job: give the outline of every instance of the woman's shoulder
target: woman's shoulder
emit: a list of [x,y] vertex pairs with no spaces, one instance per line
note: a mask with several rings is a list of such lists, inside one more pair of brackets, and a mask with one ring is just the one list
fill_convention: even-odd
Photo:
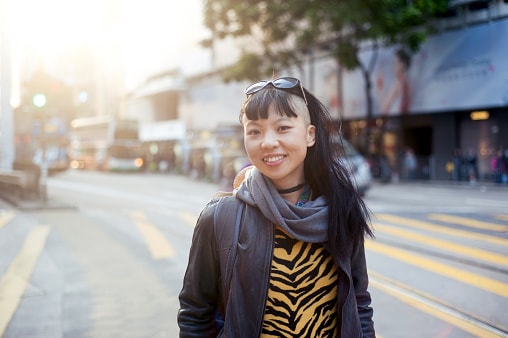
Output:
[[221,194],[213,197],[206,205],[203,209],[196,225],[200,232],[209,233],[209,236],[213,236],[218,239],[220,243],[224,242],[224,238],[228,238],[231,237],[231,231],[238,220],[239,212],[243,212],[240,207],[241,201],[231,194]]
[[225,203],[234,203],[234,201],[238,201],[238,200],[235,195],[231,192],[226,192],[220,191],[215,193],[209,201],[208,200],[207,206],[212,207],[217,207],[217,205],[221,205]]
[[214,220],[217,217],[219,213],[225,213],[230,214],[232,210],[236,210],[241,202],[230,192],[218,192],[211,198],[205,206],[202,211],[202,216],[209,217],[213,217]]

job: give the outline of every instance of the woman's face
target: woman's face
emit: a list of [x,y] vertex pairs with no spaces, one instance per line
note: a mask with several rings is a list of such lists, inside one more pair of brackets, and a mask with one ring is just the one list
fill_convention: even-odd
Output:
[[313,146],[315,142],[315,127],[310,124],[306,105],[295,105],[298,117],[289,117],[278,113],[272,104],[269,109],[267,119],[249,120],[244,114],[242,121],[244,128],[244,142],[246,151],[251,162],[259,171],[272,180],[277,189],[289,188],[304,182],[304,162],[307,152],[307,148]]

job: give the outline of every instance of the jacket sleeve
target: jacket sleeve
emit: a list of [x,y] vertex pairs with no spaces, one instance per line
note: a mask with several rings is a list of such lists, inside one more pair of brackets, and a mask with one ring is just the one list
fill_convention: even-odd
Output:
[[179,296],[180,308],[177,317],[178,324],[180,328],[180,337],[217,337],[217,330],[215,324],[215,315],[218,304],[219,295],[220,271],[214,237],[214,211],[218,201],[211,201],[203,210],[200,215],[194,230],[187,268],[183,282],[183,286]]
[[358,311],[363,334],[363,337],[375,338],[375,333],[373,321],[373,310],[371,306],[371,296],[368,290],[368,285],[369,283],[367,269],[365,254],[364,242],[362,240],[361,244],[357,245],[353,254],[351,264],[351,270]]

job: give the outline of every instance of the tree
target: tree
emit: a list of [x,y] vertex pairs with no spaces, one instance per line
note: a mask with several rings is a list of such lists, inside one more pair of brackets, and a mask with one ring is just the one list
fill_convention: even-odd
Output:
[[[249,37],[260,45],[259,52],[244,50],[238,62],[225,73],[225,80],[257,80],[293,65],[301,64],[307,52],[317,48],[328,48],[335,59],[343,66],[349,69],[360,68],[364,77],[367,102],[367,119],[371,119],[373,115],[373,108],[371,92],[371,73],[375,66],[378,48],[389,45],[399,45],[413,52],[417,51],[421,44],[433,30],[433,19],[445,13],[448,9],[448,0],[277,0],[273,1],[261,0],[205,0],[205,25],[212,31],[212,39],[203,42],[205,46],[212,46],[214,39]],[[369,61],[365,63],[360,62],[359,54],[361,46],[366,43],[371,43],[374,51]]]
[[73,93],[72,88],[63,81],[42,70],[38,69],[33,73],[32,78],[23,84],[23,91],[22,104],[23,108],[33,112],[36,115],[44,115],[45,117],[58,116],[67,119],[72,117],[74,113]]

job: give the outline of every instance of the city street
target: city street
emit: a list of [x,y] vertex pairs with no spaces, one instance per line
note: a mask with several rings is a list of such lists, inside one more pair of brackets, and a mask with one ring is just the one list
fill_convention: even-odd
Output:
[[[44,206],[33,203],[24,203],[17,207],[0,200],[0,337],[8,338],[31,337],[98,337],[102,338],[131,337],[135,338],[177,337],[178,294],[182,284],[194,225],[201,209],[218,188],[216,184],[192,180],[183,176],[160,174],[132,174],[71,171],[49,178],[47,183],[48,201]],[[415,183],[375,184],[364,198],[371,211],[376,238],[367,240],[366,247],[376,330],[379,338],[427,337],[508,337],[508,186],[496,187],[489,185]]]

